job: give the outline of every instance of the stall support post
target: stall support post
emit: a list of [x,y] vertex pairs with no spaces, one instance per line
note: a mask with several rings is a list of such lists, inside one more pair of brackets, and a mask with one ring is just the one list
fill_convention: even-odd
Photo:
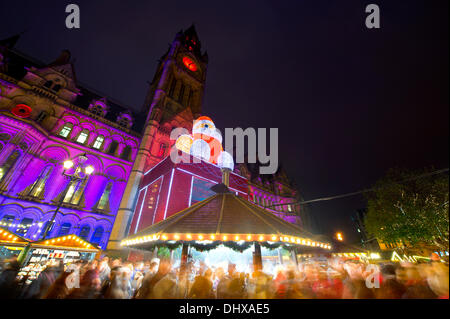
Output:
[[152,260],[154,258],[157,258],[158,249],[159,248],[155,246],[153,250],[152,256]]
[[281,248],[280,246],[279,248],[277,248],[278,257],[278,261],[281,266],[283,263]]
[[21,267],[26,260],[29,252],[31,248],[31,243],[28,243],[23,249],[20,253],[17,259],[18,262]]
[[173,265],[174,259],[173,261],[174,257],[174,251],[176,250],[172,249],[170,253],[170,261]]
[[295,266],[298,267],[297,251],[298,250],[294,247],[291,251],[291,255],[292,261],[293,261]]
[[263,267],[262,262],[261,247],[259,243],[255,242],[254,245],[253,259],[254,271],[262,271]]
[[180,269],[182,269],[182,267],[186,267],[188,256],[189,245],[185,243],[183,243],[182,247],[181,260],[180,265]]

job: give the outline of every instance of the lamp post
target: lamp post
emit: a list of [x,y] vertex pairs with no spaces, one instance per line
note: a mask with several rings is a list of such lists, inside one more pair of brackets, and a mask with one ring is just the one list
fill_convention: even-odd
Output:
[[66,172],[75,166],[72,160],[65,161],[63,165],[64,169],[62,175],[68,179],[69,181],[58,203],[58,205],[52,217],[46,225],[42,239],[42,240],[46,238],[50,229],[55,221],[55,219],[60,208],[63,203],[69,189],[71,185],[74,181],[83,181],[87,179],[94,171],[94,167],[90,165],[85,165],[87,158],[86,153],[79,156],[79,159],[76,167],[74,168],[74,172],[70,174]]
[[343,239],[344,241],[343,236],[341,232],[337,232],[336,235],[335,234],[337,240],[339,241],[343,241]]

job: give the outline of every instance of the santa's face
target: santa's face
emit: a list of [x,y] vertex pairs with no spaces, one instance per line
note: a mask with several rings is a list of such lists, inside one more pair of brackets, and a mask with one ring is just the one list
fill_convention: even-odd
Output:
[[200,134],[211,137],[217,139],[221,144],[222,142],[222,137],[220,133],[216,128],[213,122],[208,120],[198,120],[194,123],[193,130],[193,134]]

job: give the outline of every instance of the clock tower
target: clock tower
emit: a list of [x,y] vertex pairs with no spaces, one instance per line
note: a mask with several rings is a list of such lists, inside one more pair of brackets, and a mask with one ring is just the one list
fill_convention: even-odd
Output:
[[207,53],[201,53],[201,44],[193,24],[188,30],[178,32],[168,50],[160,59],[157,69],[149,88],[142,110],[142,114],[146,114],[147,118],[139,150],[120,205],[108,245],[109,250],[120,250],[119,241],[127,235],[129,226],[137,199],[137,191],[141,180],[144,174],[170,154],[170,150],[175,141],[170,141],[170,134],[173,129],[181,127],[191,131],[193,120],[201,115],[202,102],[204,93],[208,59]]

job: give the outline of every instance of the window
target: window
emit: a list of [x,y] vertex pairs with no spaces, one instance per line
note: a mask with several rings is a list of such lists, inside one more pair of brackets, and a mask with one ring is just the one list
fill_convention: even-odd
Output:
[[187,103],[187,106],[190,107],[192,102],[193,96],[193,92],[192,88],[189,92]]
[[53,86],[52,90],[55,92],[57,92],[61,89],[61,85],[57,84],[58,85]]
[[130,122],[128,118],[124,117],[123,117],[120,119],[118,124],[123,127],[128,127],[130,126]]
[[160,146],[158,153],[159,158],[160,157],[163,157],[165,154],[167,147],[168,146],[164,143],[161,143]]
[[[40,238],[42,239],[45,233],[46,228],[50,223],[50,221],[47,221],[41,229]],[[48,236],[51,232],[52,231],[55,224],[55,222],[54,220],[51,224],[49,229],[47,233],[47,238]]]
[[11,215],[5,215],[0,222],[0,227],[6,228],[6,229],[11,226],[14,222],[15,218],[15,216]]
[[61,226],[57,236],[63,236],[69,234],[70,231],[72,226],[70,223],[63,223]]
[[89,131],[86,129],[84,129],[79,135],[76,141],[79,143],[84,144],[86,141],[89,135]]
[[170,86],[169,92],[169,96],[173,98],[174,93],[176,84],[176,80],[177,79],[173,78]]
[[121,158],[126,160],[130,160],[131,148],[128,144],[124,149],[121,155]]
[[178,97],[178,101],[181,103],[183,103],[184,94],[185,88],[185,86],[182,82],[180,89],[180,91]]
[[71,124],[73,123],[66,123],[61,130],[59,134],[61,136],[65,138],[67,138],[72,130],[73,125]]
[[45,111],[41,111],[36,119],[36,122],[40,123],[44,121],[48,115],[49,114]]
[[98,116],[103,116],[104,112],[104,110],[102,106],[97,104],[98,105],[93,106],[91,110],[92,113]]
[[63,202],[75,205],[78,205],[84,190],[87,180],[83,180],[85,181],[73,181],[69,187],[69,188],[64,198]]
[[99,227],[96,227],[93,234],[91,238],[91,242],[92,244],[96,244],[98,245],[101,241],[104,231],[103,227],[101,226],[97,226]]
[[102,195],[99,201],[97,208],[100,210],[104,210],[108,207],[108,203],[112,187],[112,182],[109,182],[106,186]]
[[34,183],[30,190],[29,194],[27,195],[34,197],[39,197],[44,190],[45,186],[46,183],[54,167],[50,166],[46,166],[42,171],[38,178]]
[[93,145],[93,148],[98,149],[100,149],[104,141],[104,137],[105,136],[99,135],[96,139]]
[[11,153],[8,158],[2,166],[1,168],[0,166],[0,182],[6,176],[9,171],[15,164],[20,156],[21,155],[19,151],[16,150]]
[[113,140],[110,145],[108,152],[108,154],[113,155],[114,155],[118,147],[119,143],[117,141]]
[[16,234],[20,235],[21,236],[25,236],[27,233],[33,222],[33,219],[29,218],[23,218],[16,232]]
[[87,240],[87,238],[90,232],[90,227],[89,225],[86,225],[82,226],[82,227],[80,231],[79,236],[79,237],[84,238],[82,239]]

